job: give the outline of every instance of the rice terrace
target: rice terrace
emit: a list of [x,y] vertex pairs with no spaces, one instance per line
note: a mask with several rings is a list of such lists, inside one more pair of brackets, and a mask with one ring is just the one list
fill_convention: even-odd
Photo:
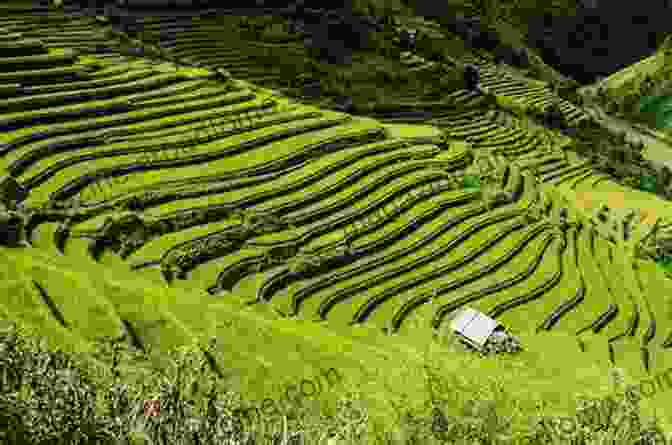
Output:
[[[601,398],[611,391],[613,376],[640,390],[642,415],[657,417],[661,431],[672,432],[672,268],[672,144],[623,90],[622,76],[604,79],[597,90],[584,89],[547,64],[512,25],[467,21],[481,2],[452,1],[457,19],[423,19],[402,2],[356,2],[361,12],[333,13],[303,5],[275,8],[256,1],[251,8],[167,14],[134,11],[132,0],[96,8],[65,1],[10,0],[0,3],[0,275],[0,322],[45,341],[46,349],[74,355],[86,369],[107,369],[113,353],[100,353],[101,343],[114,342],[114,377],[147,386],[141,400],[162,399],[155,412],[144,416],[159,432],[170,402],[155,389],[170,375],[175,350],[189,351],[197,361],[183,368],[191,375],[202,372],[243,398],[234,412],[243,413],[244,427],[293,421],[295,406],[334,413],[343,397],[364,404],[368,422],[358,434],[323,430],[300,442],[298,433],[277,443],[434,443],[598,443],[599,431],[583,442],[556,435],[552,421],[545,426],[550,442],[522,437],[536,418],[573,416],[578,396]],[[463,442],[435,425],[480,399],[495,400],[498,414],[508,418],[511,432]],[[659,62],[639,84],[636,69],[626,77],[639,96],[664,96],[672,46],[668,38],[653,57]],[[101,443],[34,432],[22,437],[0,413],[0,443]],[[0,412],[32,402],[11,391],[3,376],[17,372],[6,346],[0,349]],[[491,326],[478,341],[454,327],[464,313],[477,314]],[[155,435],[145,430],[146,443],[205,443],[177,430]],[[399,426],[411,421],[432,426],[434,433],[421,440]],[[607,443],[660,444],[641,431],[637,437]],[[206,379],[193,379],[194,404],[204,398]],[[344,26],[353,32],[341,41],[333,37]],[[488,31],[500,37],[495,49],[488,46]]]

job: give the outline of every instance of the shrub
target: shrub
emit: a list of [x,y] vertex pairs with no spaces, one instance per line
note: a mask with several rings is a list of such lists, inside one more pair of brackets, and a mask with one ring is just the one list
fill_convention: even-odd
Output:
[[69,444],[100,443],[113,443],[113,438],[104,419],[96,414],[96,390],[90,380],[74,367],[70,357],[60,351],[46,352],[39,343],[26,341],[13,331],[0,337],[0,375],[10,383],[0,388],[0,403],[3,420],[2,424],[4,431],[0,430],[9,443],[56,443],[60,439]]
[[464,187],[467,188],[480,189],[481,184],[479,176],[471,175],[465,175],[464,178]]

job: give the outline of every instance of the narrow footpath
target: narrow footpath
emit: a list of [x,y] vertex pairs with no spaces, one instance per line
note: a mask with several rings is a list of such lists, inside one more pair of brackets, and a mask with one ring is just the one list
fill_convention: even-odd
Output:
[[655,136],[655,131],[651,130],[647,132],[632,125],[633,124],[625,120],[609,115],[600,108],[596,106],[583,108],[599,122],[612,131],[617,132],[625,132],[630,140],[643,142],[645,146],[644,157],[649,160],[667,165],[672,169],[672,144],[668,143],[660,136]]
[[[589,216],[600,204],[607,204],[611,209],[623,208],[638,209],[643,212],[644,219],[643,224],[653,224],[658,217],[672,221],[672,209],[669,205],[669,201],[650,193],[622,185],[612,180],[601,181],[593,187],[590,180],[575,189],[571,189],[567,183],[558,187],[558,191],[571,201],[584,216]],[[672,169],[672,144],[667,143],[660,137],[656,137],[654,130],[646,131],[637,128],[627,121],[606,114],[600,107],[584,107],[585,111],[610,130],[616,132],[625,132],[629,140],[643,142],[645,149],[643,154],[646,159],[669,165]]]

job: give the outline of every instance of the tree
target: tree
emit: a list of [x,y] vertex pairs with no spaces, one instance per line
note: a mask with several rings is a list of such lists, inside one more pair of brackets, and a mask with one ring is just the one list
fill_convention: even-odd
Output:
[[476,65],[470,64],[466,64],[464,67],[463,76],[465,84],[465,88],[470,91],[476,91],[478,87],[480,80],[480,71]]
[[413,50],[415,47],[415,35],[405,28],[399,31],[398,36],[399,45],[402,49],[407,50]]

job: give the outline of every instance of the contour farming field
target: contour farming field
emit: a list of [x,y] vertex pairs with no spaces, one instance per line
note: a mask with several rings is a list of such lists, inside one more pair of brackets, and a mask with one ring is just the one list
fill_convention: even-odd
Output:
[[[100,18],[6,8],[0,15],[0,158],[3,199],[15,216],[7,225],[27,234],[24,244],[0,248],[0,314],[34,328],[56,345],[70,350],[87,350],[90,339],[126,333],[136,347],[160,351],[216,336],[222,341],[213,359],[243,394],[259,400],[281,392],[284,385],[334,368],[373,405],[383,421],[393,412],[387,402],[408,397],[417,404],[423,391],[421,372],[428,351],[438,372],[481,383],[495,376],[531,410],[540,397],[563,413],[574,393],[606,390],[609,363],[624,368],[635,383],[669,368],[672,332],[669,279],[652,261],[630,260],[627,242],[606,239],[588,218],[602,192],[619,189],[623,208],[630,208],[628,190],[595,171],[585,159],[562,149],[571,139],[512,114],[502,102],[542,108],[554,101],[572,125],[588,119],[582,109],[556,97],[550,88],[474,51],[460,58],[481,67],[482,87],[500,102],[461,88],[430,98],[408,93],[359,116],[290,98],[274,88],[281,75],[255,57],[268,51],[303,57],[301,43],[249,41],[237,36],[224,17],[145,19],[145,37],[161,32],[163,50],[144,44],[136,56],[129,54],[127,37]],[[514,357],[480,358],[444,345],[450,315],[468,305],[497,319],[522,340],[523,351]],[[433,66],[407,55],[399,69],[431,70]],[[662,217],[668,214],[668,203],[653,196],[645,203]],[[665,394],[645,400],[643,408],[664,407]]]

